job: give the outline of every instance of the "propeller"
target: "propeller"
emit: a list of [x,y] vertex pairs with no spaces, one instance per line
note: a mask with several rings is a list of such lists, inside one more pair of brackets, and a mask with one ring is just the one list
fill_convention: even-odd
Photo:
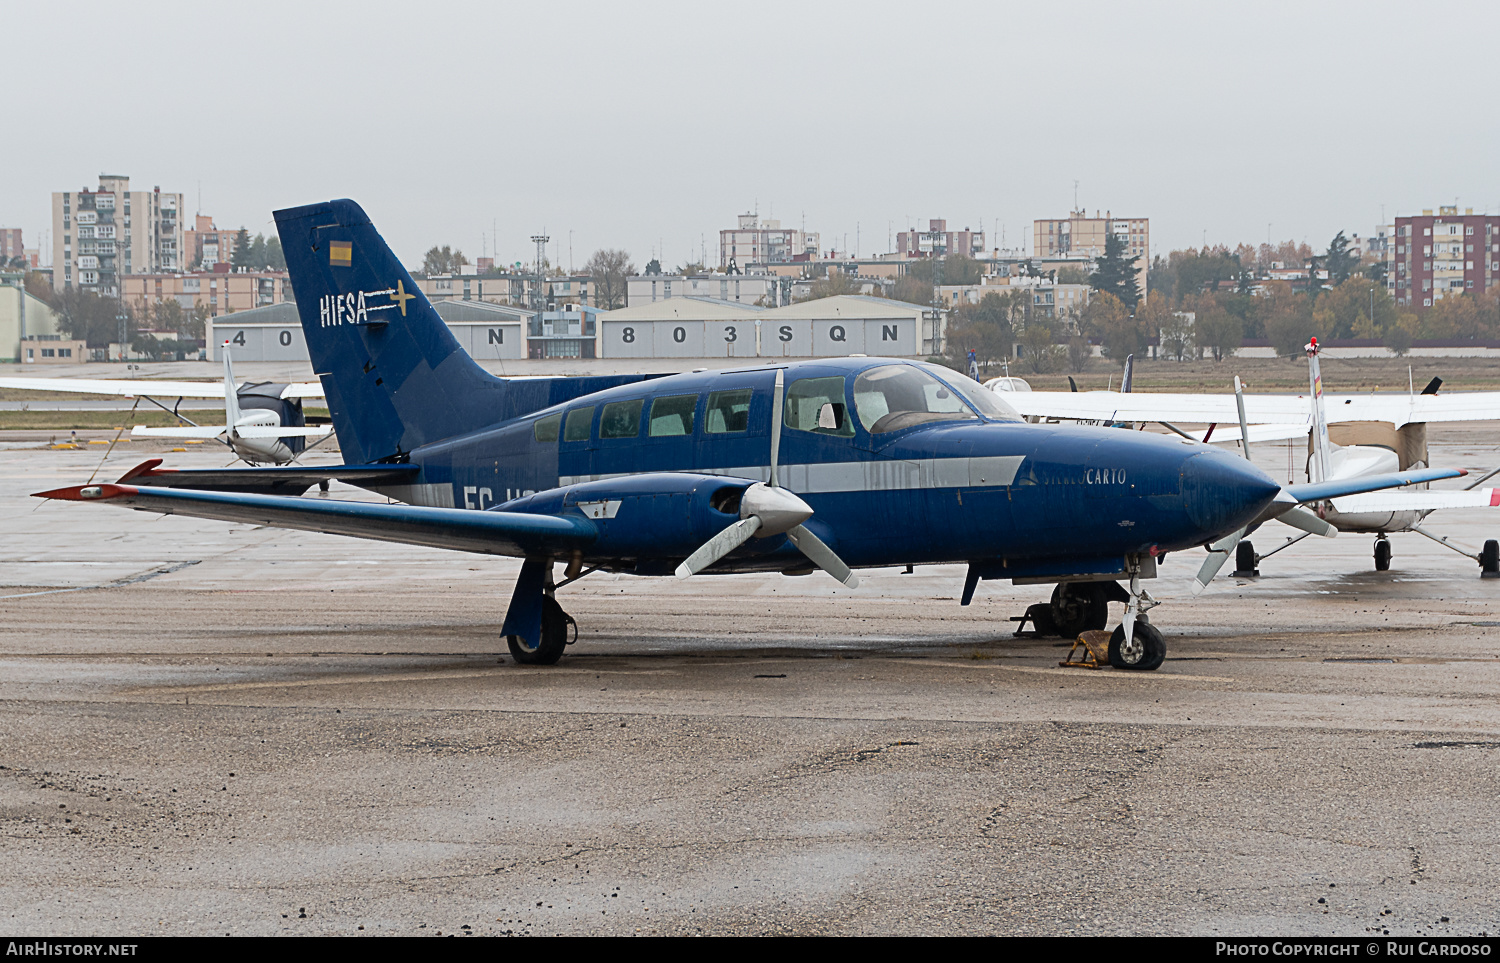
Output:
[[[1274,519],[1312,534],[1328,537],[1336,536],[1337,531],[1332,525],[1314,513],[1300,506],[1290,494],[1283,489],[1255,521],[1208,546],[1208,555],[1194,579],[1191,589],[1193,596],[1201,594],[1223,566],[1249,530],[1265,521]],[[1241,444],[1245,457],[1249,460],[1247,423],[1241,381],[1237,375],[1234,380],[1236,399],[1241,429]]]
[[813,515],[813,510],[802,498],[779,485],[779,449],[783,415],[784,370],[777,368],[772,404],[769,483],[754,483],[743,492],[740,504],[740,518],[694,551],[674,572],[678,578],[687,578],[709,567],[753,537],[764,538],[783,533],[813,563],[850,588],[858,587],[858,577],[824,542],[802,524]]

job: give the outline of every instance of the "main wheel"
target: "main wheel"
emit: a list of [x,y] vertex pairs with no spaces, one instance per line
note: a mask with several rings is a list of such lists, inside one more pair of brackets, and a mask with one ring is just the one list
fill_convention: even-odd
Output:
[[1487,539],[1480,554],[1481,578],[1500,578],[1500,541]]
[[1094,583],[1059,584],[1054,590],[1048,609],[1055,634],[1067,639],[1076,639],[1079,634],[1085,631],[1105,628],[1108,620],[1108,602],[1103,585]]
[[1374,549],[1374,557],[1375,571],[1389,571],[1392,553],[1389,539],[1381,538],[1376,541]]
[[1233,574],[1234,577],[1254,577],[1260,575],[1256,566],[1258,560],[1252,543],[1248,540],[1241,540],[1236,547],[1236,569]]
[[1117,626],[1111,637],[1108,651],[1110,663],[1114,668],[1147,671],[1157,669],[1164,662],[1166,650],[1164,639],[1158,630],[1142,617],[1135,620],[1132,642],[1127,648],[1124,644],[1124,625]]
[[534,648],[526,649],[523,638],[512,635],[507,637],[507,644],[513,658],[518,664],[533,665],[552,665],[558,662],[569,642],[568,631],[570,625],[576,627],[576,622],[564,612],[554,598],[544,595],[541,630],[541,643]]

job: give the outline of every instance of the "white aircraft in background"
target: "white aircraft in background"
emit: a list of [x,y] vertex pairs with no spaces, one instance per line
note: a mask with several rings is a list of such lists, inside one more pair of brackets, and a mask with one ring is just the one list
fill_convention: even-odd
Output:
[[[0,388],[110,395],[139,398],[164,409],[185,424],[178,427],[133,427],[131,437],[159,437],[223,441],[240,458],[250,464],[288,464],[305,449],[306,439],[327,437],[332,431],[331,425],[305,426],[302,408],[303,399],[324,397],[323,385],[316,383],[235,383],[227,342],[223,350],[225,373],[223,382],[116,380],[57,378],[0,378]],[[225,399],[226,424],[220,425],[198,425],[162,401],[221,397]]]
[[[1314,338],[1308,346],[1309,395],[1245,395],[1236,376],[1234,395],[1131,392],[1129,358],[1120,391],[1046,392],[995,384],[1013,409],[1033,420],[1073,420],[1112,424],[1157,423],[1191,440],[1219,442],[1287,440],[1312,436],[1307,474],[1311,482],[1335,481],[1429,466],[1425,426],[1430,422],[1500,420],[1500,391],[1437,395],[1441,380],[1434,378],[1421,393],[1323,396],[1318,345]],[[1321,529],[1300,516],[1302,532],[1261,556],[1241,530],[1214,544],[1193,585],[1194,595],[1202,591],[1234,552],[1237,576],[1258,576],[1258,562],[1312,534],[1330,536],[1342,532],[1375,534],[1374,559],[1376,571],[1388,571],[1391,559],[1390,533],[1415,532],[1480,563],[1482,578],[1500,577],[1500,540],[1487,540],[1479,553],[1471,553],[1419,526],[1434,509],[1500,507],[1500,489],[1477,487],[1500,471],[1496,468],[1461,490],[1402,489],[1335,498],[1307,505],[1325,525]],[[1201,436],[1179,429],[1174,422],[1209,424]]]

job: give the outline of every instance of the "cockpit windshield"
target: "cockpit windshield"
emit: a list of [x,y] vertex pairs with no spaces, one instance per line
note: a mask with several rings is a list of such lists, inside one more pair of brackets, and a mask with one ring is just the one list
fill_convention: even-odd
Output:
[[977,416],[955,391],[925,371],[908,364],[892,364],[869,369],[856,378],[854,386],[855,407],[861,423],[871,434],[880,434],[920,424],[946,421],[977,420]]
[[1025,421],[1019,414],[992,390],[968,378],[961,373],[934,365],[923,365],[963,395],[985,418],[996,421],[1019,422]]

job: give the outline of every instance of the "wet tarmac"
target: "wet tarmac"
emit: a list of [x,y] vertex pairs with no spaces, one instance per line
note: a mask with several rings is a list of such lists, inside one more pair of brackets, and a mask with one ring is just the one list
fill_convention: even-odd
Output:
[[[518,562],[33,499],[27,493],[88,479],[105,446],[48,450],[43,433],[0,433],[0,828],[0,918],[11,932],[61,934],[941,933],[946,934],[1494,934],[1500,927],[1493,827],[1500,812],[1500,580],[1480,580],[1476,563],[1415,534],[1395,535],[1392,571],[1374,573],[1369,536],[1308,539],[1263,562],[1259,580],[1222,577],[1198,600],[1186,589],[1203,553],[1172,555],[1152,586],[1169,659],[1155,674],[1061,669],[1058,641],[1014,636],[1011,618],[1050,589],[983,582],[973,606],[960,608],[961,565],[865,572],[853,593],[824,575],[647,579],[594,575],[559,593],[582,631],[560,666],[543,670],[512,665],[498,632]],[[1433,463],[1487,470],[1500,462],[1500,424],[1431,429]],[[1500,510],[1434,514],[1426,526],[1472,549],[1500,533]],[[97,475],[112,479],[154,448],[120,444]],[[207,448],[166,455],[177,468],[223,464],[224,454]],[[1284,481],[1289,448],[1265,445],[1256,460]],[[1281,538],[1273,524],[1254,537],[1263,553]]]

